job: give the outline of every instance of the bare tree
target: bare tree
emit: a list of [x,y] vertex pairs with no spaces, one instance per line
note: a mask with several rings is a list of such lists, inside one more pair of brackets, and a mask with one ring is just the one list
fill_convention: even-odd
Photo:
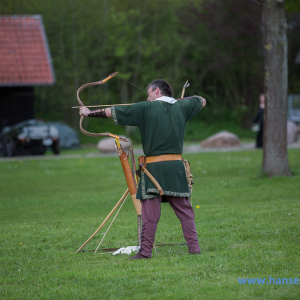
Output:
[[288,46],[286,33],[287,25],[285,15],[284,0],[263,0],[259,1],[262,5],[262,29],[263,41],[265,77],[264,82],[266,101],[264,128],[263,157],[263,170],[269,177],[274,176],[291,176],[288,160],[287,149],[287,83],[288,85],[287,50]]

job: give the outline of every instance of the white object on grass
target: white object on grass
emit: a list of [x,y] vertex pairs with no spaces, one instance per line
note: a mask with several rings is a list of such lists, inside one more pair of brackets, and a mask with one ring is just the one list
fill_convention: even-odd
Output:
[[129,255],[133,253],[131,252],[137,252],[141,249],[140,248],[139,246],[126,246],[128,247],[124,247],[119,249],[112,254],[113,255],[121,254],[125,254]]

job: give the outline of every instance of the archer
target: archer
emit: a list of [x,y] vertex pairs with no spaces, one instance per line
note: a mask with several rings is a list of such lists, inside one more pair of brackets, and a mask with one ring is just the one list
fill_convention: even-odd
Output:
[[123,125],[138,126],[140,133],[144,153],[146,157],[144,165],[161,186],[164,194],[162,197],[156,186],[144,172],[141,173],[141,178],[138,188],[136,198],[141,200],[142,206],[142,238],[140,251],[135,255],[128,259],[140,259],[151,258],[154,241],[158,223],[161,213],[161,202],[169,202],[175,213],[181,222],[182,230],[189,249],[189,252],[193,254],[201,254],[195,225],[193,208],[188,199],[191,195],[186,176],[184,164],[182,158],[184,135],[187,122],[197,114],[206,104],[206,100],[199,96],[186,97],[183,102],[172,98],[173,92],[172,88],[167,81],[160,79],[156,79],[147,86],[148,99],[144,102],[140,102],[129,106],[115,106],[108,108],[104,108],[92,111],[83,105],[79,112],[81,116],[108,118],[112,117],[115,125]]

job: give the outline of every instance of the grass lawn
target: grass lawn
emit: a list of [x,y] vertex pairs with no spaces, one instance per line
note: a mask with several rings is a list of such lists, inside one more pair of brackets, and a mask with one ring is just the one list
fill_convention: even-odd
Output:
[[[126,185],[118,157],[0,161],[0,242],[1,256],[0,299],[300,299],[300,284],[239,284],[238,278],[286,278],[300,278],[300,189],[300,149],[289,149],[289,161],[293,176],[288,178],[278,177],[269,179],[260,174],[262,155],[260,150],[250,151],[188,154],[183,156],[191,162],[195,184],[193,190],[193,205],[202,255],[190,255],[186,246],[176,246],[158,247],[151,260],[126,261],[127,255],[113,256],[109,253],[75,252],[96,229],[125,191]],[[100,248],[132,246],[137,244],[136,213],[129,197]],[[162,214],[156,237],[156,244],[175,243],[184,243],[180,223],[168,204],[162,204]],[[96,248],[108,225],[83,249],[91,250]]]

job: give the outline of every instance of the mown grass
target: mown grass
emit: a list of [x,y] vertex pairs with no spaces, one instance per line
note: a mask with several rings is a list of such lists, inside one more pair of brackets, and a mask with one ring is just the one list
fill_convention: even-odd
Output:
[[[202,255],[188,255],[187,246],[158,247],[151,260],[127,261],[125,255],[118,256],[89,252],[74,254],[78,248],[102,221],[126,189],[118,157],[79,158],[55,160],[49,159],[0,161],[0,192],[1,202],[0,239],[1,259],[0,299],[289,299],[300,299],[300,285],[239,285],[237,278],[246,277],[300,278],[299,240],[300,236],[299,222],[300,218],[299,186],[300,170],[300,149],[291,149],[288,154],[293,177],[264,178],[260,171],[262,151],[250,151],[188,154],[184,156],[191,161],[194,176],[193,203]],[[136,231],[136,214],[129,197],[100,248],[120,247],[137,244]],[[163,204],[156,240],[156,244],[173,243],[184,243],[180,225],[169,205]],[[103,235],[107,226],[83,249],[95,249]],[[110,204],[106,206],[121,182],[120,187]]]

